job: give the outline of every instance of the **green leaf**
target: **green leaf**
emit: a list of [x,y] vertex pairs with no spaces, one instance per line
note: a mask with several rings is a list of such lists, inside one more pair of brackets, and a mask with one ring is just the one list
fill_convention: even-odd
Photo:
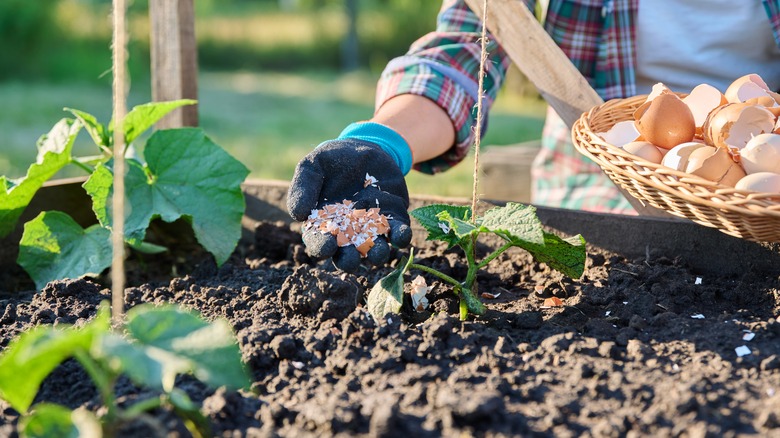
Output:
[[84,408],[79,408],[72,411],[63,406],[49,403],[41,403],[36,405],[33,412],[20,418],[18,429],[22,437],[27,438],[68,438],[89,437],[100,438],[103,434],[101,425],[96,416]]
[[[214,255],[218,265],[224,263],[235,248],[241,233],[241,220],[245,207],[241,184],[249,173],[246,167],[213,142],[199,128],[181,128],[157,131],[150,137],[145,148],[146,168],[134,160],[127,160],[126,192],[129,204],[126,210],[125,237],[130,241],[142,241],[151,220],[158,217],[167,222],[172,222],[183,216],[191,222],[196,237],[203,247]],[[93,198],[93,207],[102,225],[110,227],[112,214],[110,205],[112,180],[110,169],[100,166],[85,184],[85,188]]]
[[151,353],[142,345],[132,343],[119,334],[112,333],[103,337],[93,345],[92,355],[105,361],[115,373],[124,373],[137,384],[156,389],[162,389],[165,371],[172,373],[171,380],[178,374],[189,370],[186,363],[173,370],[163,370],[165,362],[155,356],[165,355],[164,351],[159,354]]
[[403,275],[409,268],[413,261],[413,249],[411,249],[409,258],[405,263],[403,262],[392,272],[383,278],[372,287],[367,299],[367,305],[369,312],[377,321],[382,319],[388,313],[399,313],[403,302],[404,289],[404,282]]
[[183,106],[196,104],[197,100],[185,99],[165,102],[152,102],[136,106],[129,111],[124,119],[125,142],[129,145],[140,135],[169,113],[175,109]]
[[96,117],[93,115],[80,110],[65,107],[65,110],[71,113],[80,120],[85,127],[86,130],[97,146],[104,148],[111,148],[112,140],[108,131],[105,126],[98,122]]
[[[163,388],[169,391],[173,389],[173,377],[178,373],[191,371],[198,379],[213,387],[225,386],[230,389],[246,388],[250,383],[247,372],[241,360],[241,354],[231,327],[224,319],[218,319],[209,323],[193,312],[171,305],[156,307],[149,305],[140,305],[128,311],[127,329],[132,338],[145,349],[147,355],[161,363]],[[134,366],[131,361],[127,366]]]
[[581,235],[577,235],[570,238],[565,239],[550,233],[544,232],[544,245],[540,245],[524,242],[517,242],[516,245],[530,252],[537,261],[545,263],[551,268],[556,270],[573,279],[580,278],[584,272],[587,253],[586,252],[586,241]]
[[446,242],[451,246],[457,245],[460,239],[449,229],[450,225],[447,221],[442,221],[438,215],[443,212],[447,212],[451,218],[455,218],[463,220],[468,220],[471,216],[471,208],[467,206],[456,206],[444,204],[432,204],[412,210],[411,215],[418,220],[428,233],[427,240],[438,240]]
[[74,354],[77,349],[89,350],[95,336],[108,331],[110,318],[107,311],[97,313],[97,317],[83,328],[79,329],[72,326],[39,326],[23,333],[12,341],[0,357],[0,397],[7,401],[18,412],[23,413],[27,411],[39,389],[41,383],[57,365]]
[[110,241],[110,231],[97,224],[84,229],[65,213],[57,211],[41,212],[37,217],[25,224],[21,240],[17,262],[21,265],[34,281],[38,289],[42,289],[49,281],[67,278],[77,278],[87,275],[97,276],[111,264],[112,252]]
[[71,152],[73,145],[82,124],[71,119],[62,119],[53,127],[49,133],[42,136],[38,142],[38,154],[36,162],[29,167],[26,176],[19,180],[13,181],[8,180],[4,177],[0,177],[0,220],[0,237],[5,237],[13,231],[19,218],[39,188],[60,170],[71,161]]
[[446,223],[450,230],[450,234],[454,234],[457,238],[459,242],[463,239],[479,233],[483,231],[483,229],[466,220],[451,216],[450,212],[446,211],[442,211],[436,216],[441,222]]
[[169,394],[169,400],[175,411],[179,416],[185,420],[185,425],[190,432],[195,437],[208,437],[213,435],[209,421],[200,411],[198,406],[191,400],[187,393],[175,387]]
[[499,235],[510,241],[521,241],[541,245],[545,243],[542,225],[536,214],[536,207],[510,202],[505,205],[507,206],[493,208],[487,211],[483,216],[481,221],[481,225],[490,231]]
[[69,409],[63,406],[55,404],[41,403],[36,406],[33,412],[20,418],[19,429],[22,436],[33,438],[61,437],[66,438],[79,438],[79,431],[71,417],[72,413]]

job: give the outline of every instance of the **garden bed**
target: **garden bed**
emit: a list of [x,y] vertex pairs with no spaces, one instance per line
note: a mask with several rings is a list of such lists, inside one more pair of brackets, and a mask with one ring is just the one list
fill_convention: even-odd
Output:
[[[355,276],[336,272],[329,262],[312,260],[305,254],[298,227],[284,213],[285,184],[255,182],[244,185],[248,201],[244,238],[228,262],[218,269],[209,253],[194,251],[191,236],[179,230],[177,239],[186,244],[165,258],[130,257],[129,268],[148,267],[141,273],[130,272],[126,298],[127,308],[149,302],[174,302],[200,310],[207,318],[225,317],[233,327],[253,380],[252,392],[212,391],[193,378],[179,377],[177,385],[203,406],[217,436],[331,436],[336,435],[409,436],[769,436],[780,433],[780,267],[777,246],[750,243],[685,221],[631,218],[539,209],[540,219],[559,234],[582,234],[589,243],[585,276],[572,281],[536,262],[521,249],[512,249],[490,264],[478,279],[480,290],[499,297],[485,300],[489,312],[465,322],[458,321],[458,303],[448,287],[433,277],[425,277],[433,288],[427,312],[405,311],[376,323],[362,305],[368,289],[395,266],[406,251],[395,251],[390,267],[360,270]],[[17,276],[4,275],[0,296],[0,349],[22,331],[39,324],[84,323],[94,316],[100,302],[109,298],[105,280],[71,280],[52,283],[36,294]],[[36,400],[97,409],[99,394],[77,362],[69,359],[46,380]],[[415,260],[457,278],[466,270],[463,256],[439,243],[424,242],[418,229],[414,240]],[[116,389],[122,404],[150,396],[124,379]],[[0,400],[0,435],[11,435],[18,414]],[[175,415],[161,410],[155,413],[169,430],[186,432]],[[150,436],[142,424],[128,426],[121,436]],[[564,306],[545,308],[544,298],[559,297]],[[486,238],[482,252],[498,243]],[[740,357],[736,349],[744,345],[750,353]],[[6,261],[2,272],[13,272]],[[418,197],[414,203],[432,202]]]

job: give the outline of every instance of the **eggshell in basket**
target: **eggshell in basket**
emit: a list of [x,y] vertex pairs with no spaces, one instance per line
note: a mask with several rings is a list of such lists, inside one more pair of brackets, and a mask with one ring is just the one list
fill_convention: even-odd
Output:
[[667,152],[664,156],[661,164],[672,169],[684,172],[685,173],[689,157],[694,150],[707,146],[699,142],[685,142],[674,147]]
[[621,147],[630,142],[634,141],[639,137],[639,133],[633,120],[619,121],[607,131],[599,133],[597,133],[604,141],[614,146]]
[[769,172],[759,172],[757,173],[749,174],[739,180],[736,184],[735,188],[739,189],[764,193],[780,193],[780,174]]
[[745,103],[729,103],[714,109],[708,116],[702,129],[702,134],[705,142],[717,147],[742,149],[751,138],[756,135],[773,131],[776,121],[775,117],[766,107]]
[[768,133],[757,135],[748,141],[746,145],[740,152],[742,165],[748,174],[763,172],[769,172],[780,173],[780,134]]
[[690,108],[677,95],[670,93],[661,93],[650,101],[646,102],[635,111],[633,116],[637,123],[637,128],[643,139],[665,149],[670,149],[679,144],[691,141],[694,137],[696,129],[694,116]]
[[706,84],[700,84],[692,89],[690,93],[682,99],[691,110],[694,117],[695,125],[699,134],[708,114],[714,109],[728,102],[725,95],[712,85]]
[[660,164],[664,155],[656,146],[649,142],[643,141],[634,141],[624,145],[623,149],[627,152],[640,158],[653,163]]

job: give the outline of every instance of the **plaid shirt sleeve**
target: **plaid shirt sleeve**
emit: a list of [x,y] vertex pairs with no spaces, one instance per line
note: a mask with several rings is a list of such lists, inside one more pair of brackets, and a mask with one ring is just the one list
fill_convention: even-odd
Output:
[[[393,97],[402,94],[413,94],[426,97],[435,102],[449,114],[456,131],[456,143],[444,154],[428,161],[415,164],[414,168],[422,172],[431,174],[446,170],[463,159],[468,153],[474,139],[473,125],[476,118],[476,107],[481,46],[479,39],[481,35],[481,21],[467,6],[463,0],[445,0],[438,16],[436,30],[418,39],[410,48],[406,55],[395,59],[388,64],[381,76],[377,88],[376,109]],[[510,61],[501,47],[488,34],[486,73],[484,81],[485,95],[483,114],[487,114],[500,88]]]

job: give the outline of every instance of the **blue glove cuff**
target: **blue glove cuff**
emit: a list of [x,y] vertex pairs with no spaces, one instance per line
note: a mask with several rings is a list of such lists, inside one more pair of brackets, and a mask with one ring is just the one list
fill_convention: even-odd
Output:
[[392,157],[399,167],[404,175],[408,174],[411,169],[413,162],[412,152],[408,144],[404,138],[394,130],[384,125],[373,122],[357,122],[351,124],[344,129],[337,139],[341,140],[348,139],[353,139],[360,140],[376,144]]

